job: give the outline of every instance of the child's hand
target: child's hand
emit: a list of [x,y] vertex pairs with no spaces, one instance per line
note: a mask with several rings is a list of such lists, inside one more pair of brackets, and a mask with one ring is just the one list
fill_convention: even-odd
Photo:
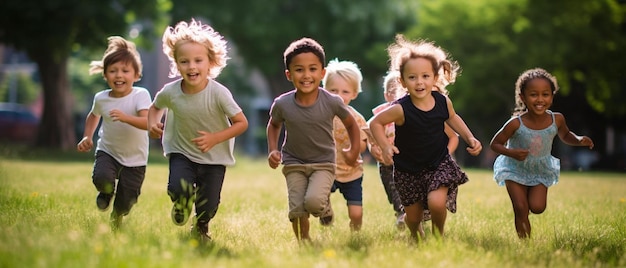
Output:
[[383,161],[382,153],[382,149],[378,145],[374,144],[372,144],[370,149],[370,153],[377,161],[382,163]]
[[126,117],[127,119],[127,115],[121,111],[117,109],[114,109],[109,112],[109,115],[113,121],[127,122]]
[[215,138],[213,138],[213,134],[209,132],[198,130],[200,131],[196,131],[200,134],[200,136],[191,140],[191,141],[197,145],[198,149],[200,149],[202,153],[206,153],[208,151],[213,147],[216,145]]
[[270,152],[268,156],[268,161],[269,165],[272,169],[276,169],[280,163],[281,161],[281,154],[279,151],[275,150],[274,150]]
[[93,142],[91,138],[86,136],[82,138],[82,140],[78,143],[77,148],[77,150],[80,152],[89,152],[93,147]]
[[163,133],[163,127],[164,127],[163,123],[159,122],[156,123],[151,126],[149,126],[149,136],[152,138],[156,139],[161,138],[161,137]]
[[481,152],[482,148],[482,145],[480,141],[473,137],[469,139],[469,147],[466,148],[467,152],[471,155],[473,156],[477,156]]
[[524,161],[528,155],[529,154],[529,150],[525,149],[509,149],[509,156],[519,161]]
[[349,148],[345,148],[340,152],[343,154],[346,164],[350,166],[357,166],[360,164],[362,164],[362,159],[360,162],[358,158],[359,156],[359,152],[354,152]]
[[391,165],[394,163],[393,160],[393,155],[399,153],[399,151],[397,147],[392,145],[382,150],[382,163],[387,166]]
[[581,146],[587,146],[590,148],[588,149],[593,149],[594,145],[593,141],[589,137],[585,136],[582,136],[579,141]]

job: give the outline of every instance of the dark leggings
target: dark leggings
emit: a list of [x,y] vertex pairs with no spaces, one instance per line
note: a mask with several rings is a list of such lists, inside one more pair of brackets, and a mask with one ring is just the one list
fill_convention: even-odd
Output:
[[190,199],[195,200],[196,217],[198,222],[207,223],[214,217],[218,209],[220,201],[222,187],[225,175],[226,167],[223,165],[200,164],[193,162],[183,155],[176,153],[171,153],[169,159],[169,169],[168,194],[173,202],[182,202]]
[[[97,151],[95,158],[92,179],[94,185],[98,191],[107,194],[115,194],[113,209],[118,215],[127,215],[130,211],[133,205],[137,202],[145,176],[146,166],[132,167],[127,167],[122,165],[110,155],[102,151]],[[116,189],[116,180],[118,180]]]

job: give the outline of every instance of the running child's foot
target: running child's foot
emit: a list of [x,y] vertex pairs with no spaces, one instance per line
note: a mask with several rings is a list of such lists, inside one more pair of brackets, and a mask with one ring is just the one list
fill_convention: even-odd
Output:
[[406,214],[403,212],[397,212],[396,215],[396,226],[398,229],[399,230],[404,230],[406,226],[405,219]]
[[331,226],[333,222],[333,217],[334,215],[331,204],[330,203],[328,204],[329,208],[326,213],[322,215],[319,217],[319,221],[322,226]]
[[182,226],[186,224],[189,218],[191,211],[191,206],[183,204],[188,202],[179,203],[181,202],[174,202],[171,212],[171,217],[173,221],[176,225]]
[[110,205],[113,195],[114,194],[106,194],[101,192],[97,195],[96,202],[97,208],[101,211],[106,211]]
[[200,243],[201,242],[204,243],[212,241],[212,239],[210,235],[208,223],[195,222],[197,223],[193,225],[191,229],[191,235],[198,239]]

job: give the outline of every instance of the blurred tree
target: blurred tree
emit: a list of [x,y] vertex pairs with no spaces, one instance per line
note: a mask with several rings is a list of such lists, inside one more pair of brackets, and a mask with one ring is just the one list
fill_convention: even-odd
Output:
[[[72,51],[77,50],[82,46],[86,48],[92,47],[103,51],[106,46],[106,38],[111,35],[123,35],[133,25],[142,28],[141,34],[145,37],[154,36],[152,32],[156,18],[169,8],[169,0],[148,0],[142,1],[120,0],[2,0],[0,4],[0,42],[24,51],[38,66],[44,94],[44,110],[36,144],[40,146],[67,149],[75,148],[76,140],[72,117],[72,102],[69,88],[67,63]],[[144,44],[139,40],[134,40],[139,45]]]
[[[276,0],[259,1],[253,0],[229,1],[220,1],[207,5],[205,1],[197,0],[173,0],[174,5],[171,12],[173,21],[188,21],[191,17],[208,19],[208,23],[234,43],[248,65],[261,71],[267,79],[274,96],[286,91],[292,87],[284,77],[283,52],[290,42],[303,37],[311,37],[318,41],[325,49],[328,60],[335,58],[354,61],[361,67],[364,77],[370,81],[374,80],[378,85],[387,67],[386,47],[393,39],[394,34],[405,29],[414,22],[411,5],[415,1],[405,0],[386,1],[382,0],[367,0],[355,2],[348,0],[316,0],[310,1]],[[382,94],[377,89],[376,96],[380,95],[382,100]]]
[[[599,130],[594,137],[601,142],[603,137],[601,130],[615,118],[623,118],[626,114],[626,107],[623,103],[626,80],[624,73],[626,69],[626,3],[618,0],[563,0],[551,1],[529,0],[479,0],[473,1],[442,0],[438,1],[422,1],[417,9],[418,23],[406,33],[411,38],[425,38],[433,41],[449,51],[454,59],[458,60],[463,69],[456,83],[450,87],[450,94],[458,111],[483,143],[488,142],[493,134],[510,115],[514,105],[514,84],[519,74],[528,68],[543,67],[557,76],[561,89],[555,101],[555,109],[564,112],[582,134],[589,135],[591,130]],[[565,106],[569,106],[572,114],[560,109]],[[566,101],[568,105],[559,104]]]

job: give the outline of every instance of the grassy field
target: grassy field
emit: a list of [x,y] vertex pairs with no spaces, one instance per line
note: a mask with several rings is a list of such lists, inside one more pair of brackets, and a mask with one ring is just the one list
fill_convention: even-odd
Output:
[[210,226],[214,242],[204,246],[189,237],[189,226],[179,227],[172,223],[169,214],[171,206],[166,190],[168,167],[158,153],[153,153],[139,201],[125,220],[122,230],[113,232],[108,225],[109,213],[97,211],[95,204],[96,191],[91,182],[92,155],[19,153],[4,149],[0,152],[0,267],[318,267],[612,267],[626,267],[626,174],[563,172],[558,185],[550,188],[546,213],[531,216],[533,238],[520,242],[515,233],[511,206],[505,189],[493,183],[491,170],[466,169],[471,181],[460,187],[457,214],[448,214],[445,239],[438,240],[429,235],[426,241],[418,245],[408,243],[408,232],[395,229],[392,207],[387,202],[375,166],[367,166],[364,181],[364,224],[361,233],[350,233],[345,202],[339,192],[332,195],[336,219],[334,227],[322,228],[316,218],[312,218],[312,245],[301,246],[294,239],[287,216],[286,186],[281,171],[269,169],[264,159],[253,159],[240,156],[236,165],[227,170],[220,209]]

